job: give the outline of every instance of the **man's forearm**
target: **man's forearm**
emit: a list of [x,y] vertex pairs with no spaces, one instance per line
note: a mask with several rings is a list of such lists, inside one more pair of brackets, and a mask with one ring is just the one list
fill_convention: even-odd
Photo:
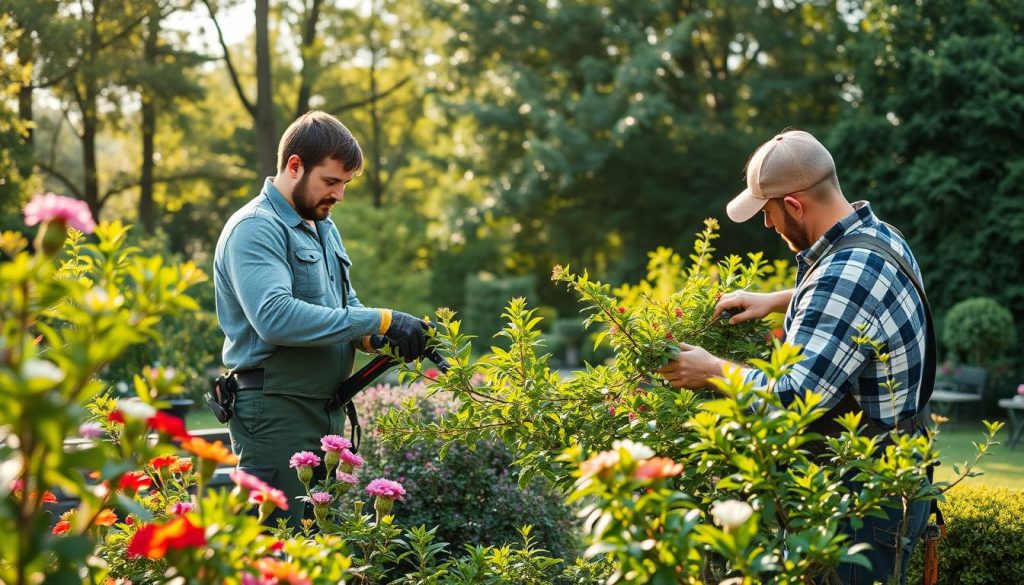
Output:
[[794,288],[784,290],[771,293],[772,297],[772,312],[785,313],[790,303],[795,292]]

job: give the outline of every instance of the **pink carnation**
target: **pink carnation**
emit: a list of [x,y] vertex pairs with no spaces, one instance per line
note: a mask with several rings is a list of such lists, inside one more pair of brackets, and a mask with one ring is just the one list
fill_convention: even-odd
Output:
[[345,484],[354,485],[358,483],[358,479],[356,475],[349,473],[338,471],[336,475],[337,481]]
[[370,495],[394,500],[395,499],[402,500],[406,492],[400,483],[393,481],[379,478],[372,481],[366,486],[366,492]]
[[320,465],[321,461],[320,457],[309,451],[302,451],[294,454],[290,459],[290,468],[309,467],[315,467]]
[[97,438],[102,436],[104,431],[102,425],[97,422],[85,422],[79,426],[79,435],[85,438]]
[[195,506],[190,502],[177,502],[172,505],[170,512],[174,515],[184,515],[194,510]]
[[327,435],[321,438],[321,445],[324,452],[339,452],[352,447],[352,443],[347,439],[338,435]]
[[362,457],[346,449],[341,452],[340,455],[341,462],[349,464],[356,468],[360,467],[364,465],[364,461]]
[[316,491],[318,492],[312,492],[310,498],[314,505],[321,506],[330,504],[334,497],[329,493]]
[[83,201],[50,193],[42,193],[34,196],[25,207],[23,211],[26,225],[31,226],[41,223],[58,221],[85,233],[92,233],[97,227],[87,203]]
[[239,486],[251,492],[257,492],[270,490],[270,486],[262,480],[246,472],[239,469],[233,469],[229,474],[230,479]]

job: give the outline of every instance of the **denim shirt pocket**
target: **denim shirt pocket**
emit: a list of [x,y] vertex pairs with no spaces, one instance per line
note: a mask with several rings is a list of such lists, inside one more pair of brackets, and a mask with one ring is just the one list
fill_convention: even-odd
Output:
[[294,249],[292,265],[294,292],[297,296],[313,299],[319,299],[324,294],[323,257],[321,250],[309,248]]

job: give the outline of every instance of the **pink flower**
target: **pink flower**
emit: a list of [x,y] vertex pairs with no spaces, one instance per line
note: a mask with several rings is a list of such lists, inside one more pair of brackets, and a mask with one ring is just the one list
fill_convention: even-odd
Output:
[[267,491],[272,488],[262,480],[246,472],[239,469],[232,469],[229,474],[230,479],[239,486],[251,492]]
[[310,498],[314,505],[319,506],[324,506],[330,504],[333,499],[333,497],[330,493],[317,491],[311,493]]
[[339,452],[346,449],[350,449],[352,445],[351,441],[338,435],[327,435],[321,438],[321,445],[324,452]]
[[677,318],[682,318],[683,316],[683,312],[681,308],[676,308],[675,310],[675,314]]
[[360,467],[364,465],[364,461],[362,457],[346,449],[341,452],[340,457],[342,463],[346,463],[356,468]]
[[356,475],[349,473],[344,472],[339,470],[336,475],[337,481],[343,483],[350,485],[354,485],[358,483],[358,479]]
[[282,491],[274,488],[270,488],[259,492],[252,492],[248,502],[259,505],[268,502],[272,503],[279,508],[283,510],[288,510],[288,503],[287,498]]
[[96,224],[87,203],[83,201],[50,193],[42,193],[34,196],[25,207],[23,211],[26,225],[33,226],[40,223],[59,222],[74,228],[84,233],[91,233],[95,230]]
[[79,426],[79,435],[85,438],[97,438],[103,436],[103,428],[101,424],[97,422],[85,422]]
[[435,368],[429,368],[424,371],[425,377],[431,380],[435,380],[438,378],[440,371]]
[[1018,396],[1019,395],[1024,396],[1024,384],[1020,384],[1017,389]]
[[315,467],[320,465],[321,461],[320,457],[309,451],[302,451],[294,454],[290,459],[290,468],[309,467]]
[[372,481],[368,484],[365,491],[370,495],[375,496],[380,498],[404,500],[405,490],[401,484],[397,482],[380,478]]
[[190,502],[177,502],[171,506],[170,511],[171,515],[184,515],[194,510],[195,508],[194,504]]

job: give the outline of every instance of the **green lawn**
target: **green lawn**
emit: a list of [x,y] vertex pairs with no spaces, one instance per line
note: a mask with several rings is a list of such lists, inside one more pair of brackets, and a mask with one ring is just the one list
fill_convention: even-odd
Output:
[[[1008,425],[1000,431],[998,437],[1004,444],[994,445],[976,468],[984,472],[982,476],[966,479],[962,483],[976,485],[984,485],[1015,488],[1024,490],[1024,441],[1012,452],[1004,445],[1009,437]],[[980,442],[983,438],[983,426],[979,424],[958,423],[951,429],[947,423],[937,438],[942,464],[936,471],[936,479],[941,480],[948,480],[954,475],[952,466],[957,465],[963,468],[966,461],[973,461],[975,450],[971,442]],[[187,425],[189,429],[195,429],[223,427],[204,405],[196,405],[187,417]]]
[[[1005,444],[1009,438],[1009,425],[1007,424],[996,437],[1002,444],[994,445],[979,463],[976,469],[984,472],[982,476],[964,479],[963,484],[982,485],[1024,489],[1024,440],[1012,452]],[[980,424],[957,423],[952,429],[946,423],[936,439],[942,463],[936,470],[936,480],[949,480],[954,474],[952,466],[957,464],[962,470],[965,462],[973,461],[976,451],[972,442],[982,442],[984,437],[984,427]]]

